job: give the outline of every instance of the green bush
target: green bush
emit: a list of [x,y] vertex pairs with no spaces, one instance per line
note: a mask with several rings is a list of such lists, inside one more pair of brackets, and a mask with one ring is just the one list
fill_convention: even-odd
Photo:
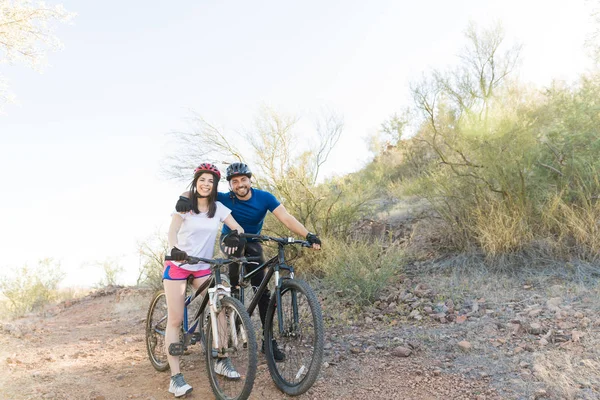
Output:
[[41,309],[45,305],[58,299],[59,294],[57,289],[58,285],[64,276],[59,263],[55,262],[51,259],[45,259],[40,261],[36,267],[32,268],[25,266],[20,268],[10,277],[3,277],[0,281],[0,291],[7,300],[9,314],[16,317],[21,316],[29,312]]
[[152,288],[158,290],[163,288],[162,279],[164,267],[164,260],[165,256],[169,250],[168,247],[167,235],[157,231],[154,235],[148,238],[143,242],[138,244],[138,251],[141,258],[141,264],[137,280],[137,286],[147,286]]
[[326,239],[326,246],[321,254],[320,260],[317,259],[324,274],[324,281],[331,288],[354,305],[359,307],[367,305],[375,301],[382,289],[391,283],[403,270],[403,253],[397,246],[388,246],[380,241],[361,241],[349,242],[332,239]]

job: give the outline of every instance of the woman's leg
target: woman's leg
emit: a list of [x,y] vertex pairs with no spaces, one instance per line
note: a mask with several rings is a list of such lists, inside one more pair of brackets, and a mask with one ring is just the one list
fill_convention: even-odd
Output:
[[179,342],[179,337],[183,320],[183,315],[185,296],[186,280],[170,280],[164,279],[163,284],[167,302],[168,314],[165,338],[165,343],[167,355],[167,359],[170,367],[172,376],[180,373],[179,356],[170,356],[169,349],[170,344]]

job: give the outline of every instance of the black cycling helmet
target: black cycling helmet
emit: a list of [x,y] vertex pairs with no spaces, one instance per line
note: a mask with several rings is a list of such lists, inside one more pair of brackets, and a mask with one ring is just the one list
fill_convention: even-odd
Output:
[[227,168],[226,173],[226,177],[227,181],[230,181],[233,177],[241,175],[244,175],[250,178],[252,177],[252,173],[249,167],[244,163],[243,163],[238,162],[230,164]]

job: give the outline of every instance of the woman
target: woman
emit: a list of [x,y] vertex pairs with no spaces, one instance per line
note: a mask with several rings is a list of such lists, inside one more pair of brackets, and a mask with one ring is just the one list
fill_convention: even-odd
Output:
[[[241,227],[230,214],[230,210],[217,201],[217,186],[221,176],[219,171],[213,164],[204,163],[194,170],[194,177],[190,187],[191,199],[195,199],[192,203],[192,210],[186,213],[173,212],[168,235],[171,256],[176,260],[183,261],[189,256],[212,258],[218,228],[222,222],[231,229],[243,232]],[[167,357],[171,372],[171,377],[169,391],[177,397],[182,396],[192,391],[192,387],[186,383],[180,371],[179,357],[170,355],[168,350],[170,344],[178,342],[183,316],[186,286],[186,282],[189,275],[194,277],[192,284],[196,290],[211,275],[210,266],[204,263],[191,265],[172,261],[165,261],[163,281],[168,311],[168,318],[165,337]],[[235,370],[227,357],[218,361],[215,368],[217,373],[230,378],[239,378],[239,374]]]

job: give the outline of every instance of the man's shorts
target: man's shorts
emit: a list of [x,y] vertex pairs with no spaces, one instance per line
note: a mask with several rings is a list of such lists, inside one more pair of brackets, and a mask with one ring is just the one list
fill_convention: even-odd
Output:
[[192,276],[195,278],[199,278],[211,275],[210,269],[206,269],[197,271],[192,271],[181,268],[174,263],[170,261],[165,261],[164,266],[163,279],[170,280],[185,280]]

